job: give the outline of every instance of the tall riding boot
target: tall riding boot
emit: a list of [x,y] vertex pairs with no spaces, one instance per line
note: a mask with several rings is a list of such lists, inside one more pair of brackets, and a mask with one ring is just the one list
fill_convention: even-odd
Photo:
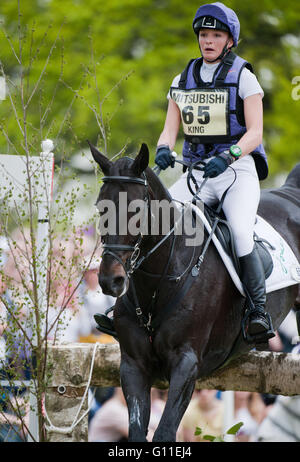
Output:
[[105,314],[98,313],[94,315],[94,318],[97,324],[97,330],[112,336],[117,340],[118,340],[118,338],[115,329],[113,319],[108,317],[108,313],[113,310],[114,307],[111,307],[105,311]]
[[241,270],[241,280],[252,302],[249,307],[250,311],[248,322],[247,334],[252,338],[256,337],[264,341],[275,336],[275,334],[273,330],[270,316],[265,311],[266,298],[265,281],[265,275],[264,270],[257,248],[254,247],[253,251],[249,254],[239,258]]

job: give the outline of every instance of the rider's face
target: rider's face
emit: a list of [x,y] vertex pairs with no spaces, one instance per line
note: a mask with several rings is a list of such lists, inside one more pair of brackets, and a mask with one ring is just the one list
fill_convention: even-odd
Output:
[[222,52],[224,47],[227,43],[229,48],[234,44],[228,32],[225,31],[209,29],[206,29],[201,29],[199,32],[199,43],[201,51],[204,61],[209,62],[215,60]]

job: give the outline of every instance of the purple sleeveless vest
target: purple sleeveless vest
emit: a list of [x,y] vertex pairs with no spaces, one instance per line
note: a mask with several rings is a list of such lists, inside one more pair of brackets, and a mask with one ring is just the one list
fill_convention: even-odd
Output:
[[[230,135],[224,138],[218,139],[217,143],[210,141],[203,141],[204,138],[200,136],[185,136],[183,148],[183,159],[188,162],[193,162],[200,159],[205,159],[222,152],[234,144],[236,144],[246,131],[243,108],[243,100],[239,97],[238,92],[240,76],[242,70],[246,65],[253,73],[251,65],[242,58],[231,52],[225,58],[215,72],[212,83],[205,83],[201,81],[200,74],[200,69],[202,62],[202,58],[191,60],[181,77],[179,84],[179,88],[187,90],[197,88],[229,88],[229,129]],[[267,157],[263,146],[261,143],[251,154],[254,159],[259,179],[262,180],[268,176],[268,168]]]

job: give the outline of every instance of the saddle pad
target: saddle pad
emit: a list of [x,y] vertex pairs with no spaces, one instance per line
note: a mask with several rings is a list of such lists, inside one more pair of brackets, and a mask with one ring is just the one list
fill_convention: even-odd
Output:
[[[273,271],[266,280],[266,294],[292,285],[300,284],[300,265],[294,253],[288,244],[282,237],[269,223],[259,216],[257,217],[254,231],[258,237],[264,239],[270,243],[274,249],[265,244],[273,260]],[[245,296],[242,284],[231,259],[225,251],[214,233],[212,240],[222,259],[235,285],[242,295]],[[195,211],[204,224],[208,234],[211,230],[211,227],[203,212],[196,206],[189,202],[184,205],[189,204]]]

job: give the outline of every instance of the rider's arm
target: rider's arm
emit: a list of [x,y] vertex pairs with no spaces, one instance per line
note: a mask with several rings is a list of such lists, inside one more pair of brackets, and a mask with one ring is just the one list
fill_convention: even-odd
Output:
[[157,145],[168,145],[171,151],[172,151],[175,145],[177,136],[179,129],[181,121],[180,112],[178,107],[176,103],[170,98],[169,101],[167,113],[164,128],[159,138]]
[[262,143],[263,131],[263,111],[262,98],[261,94],[254,94],[244,99],[244,114],[247,131],[242,137],[237,144],[241,148],[242,152],[241,158],[242,157],[254,151],[257,146]]

